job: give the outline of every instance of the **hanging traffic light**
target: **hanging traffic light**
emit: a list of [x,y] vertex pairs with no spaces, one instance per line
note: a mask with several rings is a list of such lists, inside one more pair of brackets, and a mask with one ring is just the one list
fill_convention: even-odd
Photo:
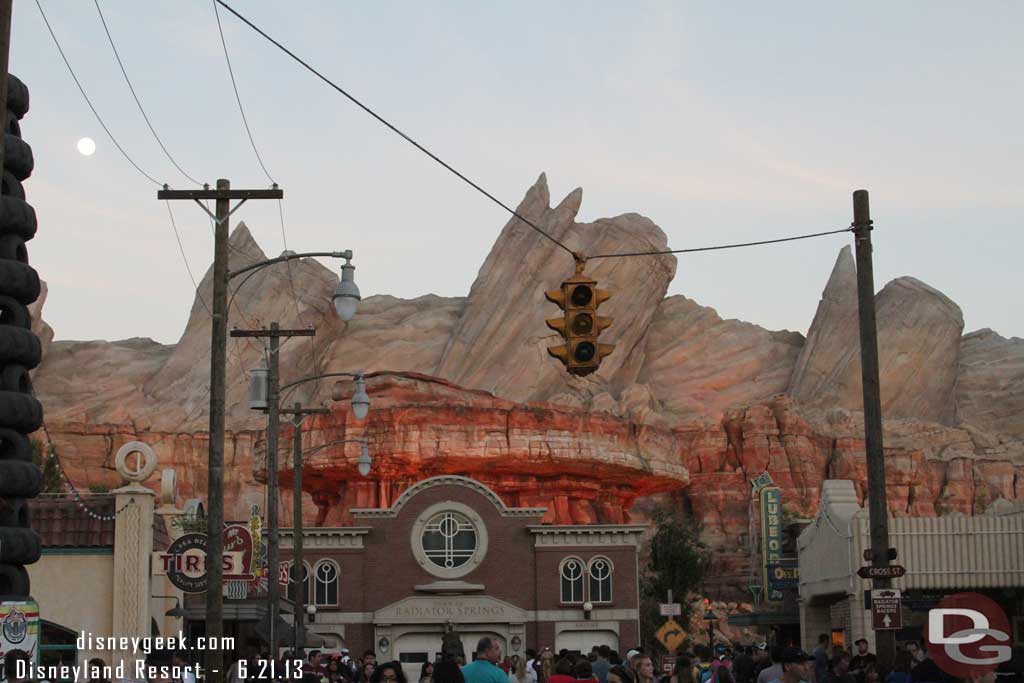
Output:
[[596,288],[597,281],[582,274],[582,268],[577,266],[577,275],[564,281],[559,289],[546,292],[545,297],[565,311],[561,317],[546,320],[547,325],[565,338],[565,343],[547,348],[550,354],[562,361],[569,373],[580,376],[587,375],[597,370],[603,358],[614,351],[614,345],[599,343],[598,338],[601,332],[613,323],[613,318],[597,316],[597,308],[612,295],[607,291]]

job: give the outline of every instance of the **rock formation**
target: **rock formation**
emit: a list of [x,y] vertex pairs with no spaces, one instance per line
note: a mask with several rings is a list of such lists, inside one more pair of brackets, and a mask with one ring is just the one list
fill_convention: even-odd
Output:
[[[783,506],[793,518],[813,514],[824,478],[851,478],[864,496],[865,470],[854,262],[848,247],[842,248],[807,336],[727,319],[683,296],[664,297],[677,265],[671,256],[597,260],[586,269],[614,294],[601,312],[616,319],[606,335],[618,347],[596,374],[572,378],[545,351],[557,339],[543,323],[558,312],[542,296],[574,271],[570,255],[516,218],[504,227],[466,298],[367,298],[349,324],[336,319],[329,300],[337,275],[312,259],[260,270],[244,283],[235,280],[229,327],[279,323],[284,327],[316,326],[316,337],[290,340],[281,351],[282,384],[322,372],[366,370],[373,404],[367,422],[356,424],[343,401],[307,426],[306,517],[308,522],[343,523],[348,506],[384,505],[414,480],[440,471],[467,474],[489,483],[512,505],[544,505],[554,523],[624,521],[635,501],[667,491],[704,523],[707,538],[717,546],[715,580],[739,586],[750,571],[750,538],[756,522],[748,480],[767,470],[783,489]],[[1024,342],[984,330],[962,336],[963,318],[955,303],[920,281],[905,276],[886,284],[876,296],[889,501],[894,514],[982,513],[998,500],[1024,500]],[[112,456],[124,441],[138,438],[155,446],[164,467],[176,467],[183,496],[201,496],[206,480],[210,274],[206,273],[179,343],[165,346],[148,340],[52,342],[33,380],[61,459],[75,484],[113,483]],[[263,349],[251,340],[231,340],[228,351],[226,514],[240,516],[262,500],[264,417],[246,408],[247,372],[262,361]],[[652,222],[633,213],[585,224],[574,222],[583,196],[577,189],[553,208],[542,175],[517,210],[573,249],[589,254],[666,248],[665,235]],[[243,224],[231,236],[231,269],[266,258]],[[375,464],[366,481],[354,471],[355,448],[327,444],[356,434],[368,437]],[[324,380],[289,388],[285,400],[329,405],[332,381]],[[281,467],[284,507],[289,505],[290,466]]]

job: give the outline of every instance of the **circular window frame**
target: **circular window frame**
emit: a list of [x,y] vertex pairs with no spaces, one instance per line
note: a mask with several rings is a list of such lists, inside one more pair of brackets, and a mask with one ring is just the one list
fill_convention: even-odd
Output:
[[[472,507],[456,501],[443,501],[430,506],[418,515],[412,527],[410,543],[414,557],[423,570],[436,577],[443,579],[455,579],[465,576],[475,570],[482,562],[486,556],[488,548],[488,537],[487,528],[481,516]],[[471,557],[463,564],[458,567],[450,568],[441,567],[428,558],[422,543],[424,529],[431,518],[443,512],[455,512],[464,516],[473,524],[477,539],[476,549]]]

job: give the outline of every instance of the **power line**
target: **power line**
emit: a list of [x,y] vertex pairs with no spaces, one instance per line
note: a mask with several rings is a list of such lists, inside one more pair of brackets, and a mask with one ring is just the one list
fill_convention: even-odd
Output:
[[317,70],[243,16],[222,0],[214,0],[214,2],[223,6],[239,19],[305,68],[360,108],[450,172],[509,213],[560,247],[575,258],[576,254],[570,248],[507,205],[412,138]]
[[748,247],[800,240],[853,231],[853,226],[842,229],[782,238],[742,243],[673,250],[604,254],[592,256],[587,256],[585,260],[589,261],[608,258],[663,255],[683,253],[690,253],[719,250]]
[[202,296],[195,278],[187,259],[173,213],[169,201],[165,201],[172,226],[185,266],[197,296],[208,314],[213,315]]
[[118,142],[99,114],[89,98],[69,62],[43,10],[39,0],[34,1],[58,50],[74,81],[86,102],[103,129],[116,147],[130,164],[143,176],[154,184],[162,187],[164,183],[161,183],[147,173],[132,159]]
[[101,9],[98,0],[93,0],[109,42],[127,85],[137,105],[140,112],[153,136],[164,153],[177,170],[190,181],[197,185],[203,185],[184,170],[173,157],[167,149],[154,128],[142,105],[128,76]]

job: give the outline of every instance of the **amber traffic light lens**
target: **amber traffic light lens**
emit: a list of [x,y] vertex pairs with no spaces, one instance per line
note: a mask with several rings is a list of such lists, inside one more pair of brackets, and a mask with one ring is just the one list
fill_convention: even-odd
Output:
[[577,344],[574,350],[574,358],[579,362],[588,362],[592,360],[596,353],[596,349],[593,343],[589,342],[584,342]]
[[593,329],[593,318],[588,314],[582,313],[573,317],[571,325],[572,332],[578,335],[583,335],[590,334]]
[[584,285],[579,285],[573,289],[571,296],[571,301],[574,306],[585,306],[589,305],[593,297],[592,289],[588,286]]

